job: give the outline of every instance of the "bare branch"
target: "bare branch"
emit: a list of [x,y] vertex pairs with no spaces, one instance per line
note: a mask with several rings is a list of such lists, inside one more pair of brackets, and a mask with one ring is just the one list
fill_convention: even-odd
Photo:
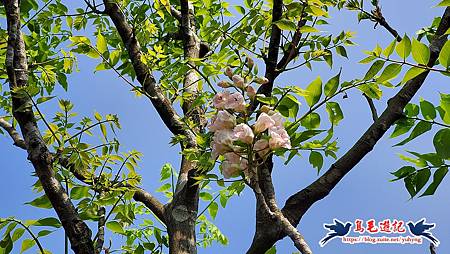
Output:
[[14,145],[21,148],[25,150],[27,149],[25,142],[22,138],[21,136],[12,125],[1,117],[0,118],[0,127],[4,129],[14,141]]

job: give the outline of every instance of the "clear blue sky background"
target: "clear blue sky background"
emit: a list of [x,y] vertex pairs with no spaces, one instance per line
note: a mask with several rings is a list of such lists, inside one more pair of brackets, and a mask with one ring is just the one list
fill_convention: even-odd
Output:
[[[326,233],[322,226],[336,218],[346,221],[352,221],[357,218],[382,220],[386,218],[416,221],[423,217],[438,224],[433,233],[442,241],[437,253],[450,253],[450,209],[448,196],[450,192],[449,179],[445,179],[435,196],[408,201],[408,195],[402,183],[389,183],[390,172],[405,164],[396,156],[403,150],[391,147],[397,141],[384,138],[366,158],[348,174],[328,197],[314,205],[302,219],[299,228],[315,253],[330,253],[337,254],[358,253],[377,254],[381,252],[419,254],[428,253],[428,243],[419,246],[375,245],[345,245],[336,240],[331,242],[324,248],[319,247],[318,242]],[[141,165],[143,177],[143,188],[151,192],[158,187],[159,171],[162,165],[168,162],[178,167],[178,148],[169,146],[170,134],[165,128],[147,99],[134,97],[127,86],[112,72],[93,73],[96,62],[80,56],[79,73],[75,73],[69,78],[70,86],[69,93],[61,93],[61,98],[70,99],[75,105],[75,110],[81,114],[90,115],[95,111],[105,114],[114,113],[119,115],[123,128],[118,135],[125,149],[137,149],[145,154]],[[335,66],[333,70],[324,65],[317,65],[312,73],[307,69],[300,69],[281,76],[277,81],[277,85],[297,85],[304,87],[319,74],[326,80],[338,72],[339,67],[343,67],[343,78],[347,80],[363,76],[368,67],[357,63],[363,56],[362,49],[373,49],[377,42],[385,47],[393,38],[382,28],[373,29],[373,23],[367,21],[357,24],[356,13],[347,11],[333,12],[330,26],[324,26],[325,30],[336,33],[342,30],[357,31],[355,40],[359,45],[348,51],[350,60],[335,58]],[[0,136],[0,159],[2,163],[0,177],[3,181],[0,187],[1,198],[0,217],[15,216],[21,219],[34,219],[40,216],[54,216],[54,212],[37,209],[23,204],[35,198],[36,194],[32,193],[30,187],[36,179],[31,176],[34,169],[26,160],[26,153],[13,146],[9,137]],[[254,230],[254,198],[252,192],[246,189],[240,197],[233,197],[226,210],[220,210],[215,222],[231,242],[225,247],[217,245],[208,249],[199,249],[199,253],[244,253],[251,241]],[[413,34],[420,28],[431,24],[433,17],[443,14],[443,8],[433,8],[439,1],[406,0],[386,1],[381,1],[385,18],[401,33]],[[349,93],[349,99],[340,101],[346,118],[336,129],[340,150],[338,154],[342,155],[366,129],[372,120],[365,100],[358,91]],[[306,153],[304,158],[297,159],[286,167],[277,162],[273,175],[279,204],[283,205],[287,197],[317,179],[316,171],[308,164]],[[432,102],[438,101],[439,92],[450,93],[448,79],[432,73],[419,95]],[[409,149],[421,152],[432,151],[431,134],[408,144]],[[63,238],[61,229],[59,234],[49,236],[44,243],[46,248],[62,254]],[[279,253],[291,253],[296,250],[288,238],[277,243]],[[44,111],[50,114],[57,101],[45,104]],[[375,103],[380,111],[385,107],[387,101],[380,101]],[[326,161],[325,171],[333,161]],[[385,91],[388,96],[394,91]],[[413,100],[418,103],[419,96]]]

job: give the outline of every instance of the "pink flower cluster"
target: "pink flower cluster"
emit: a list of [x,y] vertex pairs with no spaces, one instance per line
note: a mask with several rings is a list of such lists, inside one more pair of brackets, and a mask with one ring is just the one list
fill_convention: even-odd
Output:
[[[241,171],[245,172],[248,168],[248,149],[252,149],[252,153],[256,153],[263,158],[268,155],[270,151],[280,148],[291,149],[290,138],[283,125],[285,120],[280,113],[271,110],[266,113],[261,113],[252,127],[247,123],[236,124],[241,121],[236,120],[236,115],[242,116],[246,111],[246,104],[243,94],[246,94],[251,100],[256,96],[256,92],[251,86],[245,85],[245,79],[239,76],[226,73],[233,81],[233,85],[223,81],[219,83],[221,87],[228,87],[233,86],[240,89],[242,93],[237,92],[231,93],[227,91],[218,93],[213,97],[213,107],[217,110],[217,114],[211,118],[211,122],[208,127],[211,132],[214,132],[211,145],[212,149],[212,156],[214,160],[220,155],[225,156],[222,165],[222,174],[227,178],[237,176]],[[260,135],[267,131],[269,137]],[[241,145],[234,144],[236,141],[240,141]],[[241,144],[247,144],[247,148]]]

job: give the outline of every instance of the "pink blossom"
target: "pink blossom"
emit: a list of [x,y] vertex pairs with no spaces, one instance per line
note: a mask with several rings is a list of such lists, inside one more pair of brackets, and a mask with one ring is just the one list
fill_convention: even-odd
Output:
[[229,152],[229,153],[224,154],[225,160],[233,164],[240,164],[240,159],[241,159],[239,155],[238,154],[233,152]]
[[219,81],[217,85],[220,87],[225,88],[227,88],[231,86],[231,84],[229,82],[225,81]]
[[231,109],[237,112],[244,112],[245,110],[245,102],[243,97],[242,94],[236,92],[236,93],[231,94],[228,98],[228,100],[224,107],[227,109]]
[[227,161],[223,161],[225,162],[222,162],[222,173],[224,177],[225,178],[227,179],[237,175],[240,169],[239,166],[240,168],[239,164],[233,164]]
[[256,95],[256,91],[254,87],[250,86],[247,86],[246,91],[249,98],[253,100],[254,99]]
[[230,151],[230,148],[227,146],[222,144],[215,141],[211,142],[212,152],[211,156],[213,160],[217,160],[215,159],[220,155]]
[[269,151],[269,142],[265,139],[261,139],[257,141],[256,141],[254,145],[253,150],[258,153],[259,156],[264,157]]
[[290,138],[288,134],[284,128],[282,127],[274,127],[269,129],[269,137],[270,135],[269,145],[271,149],[283,148],[290,149],[291,147]]
[[229,129],[220,129],[214,133],[213,140],[215,142],[219,144],[231,147],[232,146],[234,141],[236,140],[233,134],[233,131]]
[[224,109],[229,99],[228,98],[230,97],[230,93],[227,91],[225,92],[220,92],[215,95],[213,99],[213,106],[217,109]]
[[233,74],[232,79],[236,87],[243,89],[245,88],[245,82],[244,78],[239,75],[234,75]]
[[254,129],[255,133],[259,133],[263,132],[269,128],[275,125],[275,121],[267,114],[265,113],[261,113],[256,122],[254,126]]
[[220,110],[217,115],[212,118],[211,121],[212,122],[208,127],[210,131],[216,131],[226,129],[232,129],[236,124],[236,117],[225,110]]
[[247,144],[251,144],[253,141],[254,135],[251,128],[246,124],[242,123],[235,127],[233,131],[234,133],[234,137],[239,140]]
[[233,150],[233,143],[236,139],[234,138],[233,131],[229,129],[220,129],[215,132],[211,143],[212,153],[211,155],[214,160],[220,155],[222,155]]
[[248,163],[247,159],[243,158],[236,153],[232,152],[230,152],[224,154],[225,159],[222,163],[222,174],[223,174],[225,178],[232,178],[230,177],[236,176],[242,171],[246,171],[248,168]]
[[279,112],[270,111],[269,113],[270,117],[274,120],[275,124],[275,126],[282,127],[284,123],[285,119]]

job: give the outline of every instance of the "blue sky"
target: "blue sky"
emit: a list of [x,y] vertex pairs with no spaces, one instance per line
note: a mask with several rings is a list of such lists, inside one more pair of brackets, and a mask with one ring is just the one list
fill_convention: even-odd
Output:
[[[438,223],[433,233],[442,241],[437,253],[450,253],[450,220],[449,216],[450,208],[448,196],[450,192],[449,179],[445,179],[434,196],[408,201],[408,195],[402,183],[390,183],[390,172],[405,164],[396,156],[404,150],[391,147],[397,141],[384,138],[366,158],[346,176],[327,198],[315,204],[302,219],[299,228],[315,253],[362,253],[373,254],[383,252],[418,254],[428,253],[428,244],[411,246],[383,245],[345,245],[336,240],[321,248],[318,243],[326,233],[322,225],[338,218],[343,221],[352,221],[358,218],[379,220],[386,219],[416,220],[426,217],[428,221]],[[92,115],[96,110],[102,114],[113,113],[118,114],[123,128],[118,134],[125,149],[136,149],[144,153],[141,169],[144,190],[153,191],[158,187],[159,169],[167,162],[172,163],[176,169],[179,164],[178,147],[172,147],[168,144],[171,137],[147,99],[135,97],[128,87],[112,72],[92,73],[97,62],[80,56],[79,72],[71,75],[69,93],[61,93],[61,98],[70,99],[75,105],[75,110],[81,114]],[[322,29],[336,33],[342,30],[356,31],[356,46],[348,51],[350,60],[335,58],[335,66],[333,70],[324,65],[317,65],[312,72],[305,68],[284,74],[277,80],[276,85],[298,85],[303,88],[319,74],[325,80],[334,75],[343,67],[343,80],[363,76],[368,67],[357,63],[363,56],[362,50],[375,48],[376,43],[386,46],[393,38],[382,28],[373,29],[373,23],[366,21],[358,24],[355,13],[346,11],[332,12],[330,24]],[[31,176],[33,168],[26,160],[26,153],[13,146],[9,137],[0,136],[0,160],[2,164],[0,178],[4,180],[0,186],[1,200],[0,217],[15,216],[21,219],[34,219],[40,216],[54,216],[54,211],[43,211],[22,204],[37,197],[30,188],[36,179]],[[240,197],[233,197],[225,210],[220,210],[215,222],[230,241],[227,247],[216,245],[208,249],[199,249],[199,253],[244,253],[252,240],[254,229],[254,196],[247,188]],[[444,8],[432,8],[438,1],[404,0],[388,1],[381,1],[384,15],[392,26],[401,33],[414,34],[418,29],[431,23],[434,17],[442,14]],[[358,91],[349,93],[349,99],[340,100],[345,119],[336,129],[340,149],[337,155],[342,155],[366,129],[371,122],[371,116],[365,100]],[[306,153],[302,158],[296,159],[286,167],[280,162],[276,163],[273,176],[279,205],[283,205],[287,197],[306,186],[317,178],[317,172],[308,164]],[[427,80],[419,95],[413,101],[418,102],[420,96],[434,102],[438,101],[439,92],[449,93],[448,79],[433,73]],[[408,144],[408,149],[423,152],[432,151],[431,134]],[[46,248],[62,254],[63,238],[62,233],[48,237],[44,243]],[[286,238],[277,244],[279,253],[293,253],[295,249],[290,240]],[[45,104],[43,110],[48,113],[56,105],[56,101]],[[379,112],[386,106],[386,100],[376,102]],[[393,91],[384,90],[386,95],[391,95]],[[333,161],[326,161],[325,170]]]

